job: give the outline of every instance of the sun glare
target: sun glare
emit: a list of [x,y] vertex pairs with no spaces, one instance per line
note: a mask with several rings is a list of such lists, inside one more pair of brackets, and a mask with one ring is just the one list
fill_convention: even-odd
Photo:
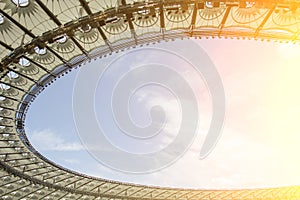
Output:
[[299,62],[300,50],[300,45],[298,44],[294,44],[290,42],[291,43],[283,43],[278,46],[278,50],[280,54],[281,55],[286,58],[293,59],[299,58],[298,59]]

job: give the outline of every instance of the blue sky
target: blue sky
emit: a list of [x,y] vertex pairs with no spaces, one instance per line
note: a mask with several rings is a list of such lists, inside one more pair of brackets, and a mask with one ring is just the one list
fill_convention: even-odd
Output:
[[[214,63],[223,81],[226,97],[226,118],[221,138],[213,152],[205,160],[199,160],[199,151],[209,125],[211,114],[209,92],[203,83],[193,79],[198,96],[201,119],[199,131],[191,147],[182,158],[169,167],[155,173],[136,175],[118,172],[104,166],[93,158],[84,148],[76,131],[72,110],[72,95],[74,83],[78,70],[75,70],[54,83],[41,93],[32,105],[28,112],[25,126],[29,140],[36,149],[46,157],[60,165],[79,172],[103,178],[144,184],[177,187],[202,188],[236,188],[293,185],[299,184],[300,176],[300,160],[297,152],[300,150],[298,143],[300,139],[297,119],[300,115],[300,100],[297,87],[300,81],[298,80],[300,47],[296,45],[274,43],[272,42],[209,39],[195,41],[204,48]],[[178,111],[176,102],[169,101],[171,97],[163,93],[162,97],[157,96],[159,89],[150,88],[146,100],[161,104],[169,109],[170,125],[172,131],[179,119],[173,118]],[[135,110],[138,114],[133,114],[133,118],[141,123],[147,123],[147,117],[139,119],[145,105],[149,106],[145,100],[139,103],[137,98],[133,102],[139,109]],[[132,144],[124,140],[121,144],[124,149],[132,149]],[[99,60],[83,67],[96,67],[105,61]],[[185,41],[174,41],[186,48]],[[112,56],[104,59],[112,59],[118,54],[113,54]],[[159,146],[166,142],[157,140]],[[97,94],[99,99],[101,91]],[[171,60],[170,65],[174,66]]]

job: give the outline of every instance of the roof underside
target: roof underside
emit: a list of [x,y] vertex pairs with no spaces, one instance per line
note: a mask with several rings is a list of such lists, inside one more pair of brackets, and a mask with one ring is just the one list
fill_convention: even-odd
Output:
[[297,42],[300,40],[300,5],[298,1],[280,0],[241,1],[235,0],[222,1],[216,0],[211,1],[195,0],[136,1],[130,0],[24,0],[20,1],[0,0],[0,66],[1,72],[0,91],[0,195],[5,199],[25,198],[30,199],[40,199],[44,198],[55,199],[169,199],[187,199],[191,200],[208,199],[300,199],[300,187],[291,187],[249,190],[232,190],[222,191],[196,190],[161,188],[127,184],[95,178],[73,172],[58,166],[49,161],[33,149],[26,137],[23,125],[26,113],[31,101],[49,84],[68,71],[86,61],[130,47],[169,39],[191,37],[234,37]]

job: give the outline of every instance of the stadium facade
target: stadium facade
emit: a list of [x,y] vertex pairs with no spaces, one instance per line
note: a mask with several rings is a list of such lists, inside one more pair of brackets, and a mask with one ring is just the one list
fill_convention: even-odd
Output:
[[74,172],[57,165],[39,154],[31,145],[26,136],[24,128],[24,122],[28,108],[37,95],[58,78],[63,76],[71,70],[94,59],[133,47],[158,42],[190,37],[201,38],[205,37],[214,38],[221,37],[228,38],[269,40],[293,42],[300,42],[300,1],[296,0],[213,0],[209,1],[197,0],[148,0],[142,1],[124,0],[0,0],[0,56],[1,60],[0,101],[0,195],[2,199],[116,199],[125,200],[133,199],[198,200],[225,200],[250,199],[261,200],[274,199],[283,200],[300,199],[300,186],[294,186],[278,188],[234,190],[199,190],[176,188],[153,187],[130,184],[97,178]]

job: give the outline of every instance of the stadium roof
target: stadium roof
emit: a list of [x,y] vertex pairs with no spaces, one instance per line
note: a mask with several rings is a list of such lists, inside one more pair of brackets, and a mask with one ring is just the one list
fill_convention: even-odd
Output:
[[300,187],[296,186],[276,188],[249,190],[200,190],[153,187],[129,184],[96,178],[74,172],[59,166],[43,157],[32,147],[27,139],[24,127],[24,122],[27,110],[36,96],[55,80],[74,68],[93,59],[121,50],[140,45],[178,38],[193,37],[227,37],[299,42],[300,22],[300,2],[295,0],[266,0],[248,1],[228,0],[224,1],[214,0],[210,1],[196,0],[135,1],[129,0],[1,0],[0,4],[0,65],[1,71],[0,94],[0,195],[4,199],[85,199],[190,199],[300,199]]

